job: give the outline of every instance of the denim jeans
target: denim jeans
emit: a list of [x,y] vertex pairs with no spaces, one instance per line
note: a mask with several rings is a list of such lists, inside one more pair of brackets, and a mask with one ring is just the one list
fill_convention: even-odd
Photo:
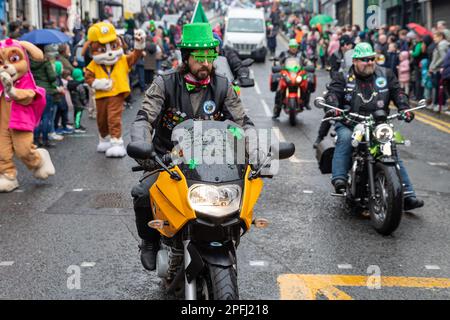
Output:
[[55,129],[59,129],[59,122],[61,119],[61,125],[63,129],[67,128],[68,118],[68,106],[65,97],[62,97],[60,101],[55,104],[56,114],[54,122],[54,125]]
[[[352,164],[351,159],[353,147],[352,148],[351,142],[352,130],[347,127],[338,121],[335,125],[335,129],[337,136],[337,141],[334,152],[332,163],[332,182],[338,179],[348,179],[348,173],[350,169]],[[403,183],[405,186],[403,190],[409,192],[405,197],[416,197],[413,187],[403,163],[403,161],[399,158],[398,160],[400,168],[400,175]]]
[[44,143],[48,142],[48,135],[51,131],[51,129],[54,124],[54,115],[55,107],[53,99],[53,96],[49,94],[46,94],[46,106],[43,113],[41,117],[41,120],[38,127],[35,129],[34,134],[34,139],[37,141],[39,138],[42,133],[42,142]]

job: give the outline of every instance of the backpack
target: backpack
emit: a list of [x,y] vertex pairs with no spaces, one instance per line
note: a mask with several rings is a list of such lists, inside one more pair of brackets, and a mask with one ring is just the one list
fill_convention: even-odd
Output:
[[87,84],[83,83],[84,84],[79,84],[76,88],[76,90],[80,98],[80,101],[83,106],[84,106],[88,105],[89,101],[89,89]]

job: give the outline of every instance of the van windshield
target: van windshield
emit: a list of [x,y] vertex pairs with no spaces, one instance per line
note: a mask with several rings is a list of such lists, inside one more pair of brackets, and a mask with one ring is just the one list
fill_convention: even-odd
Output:
[[262,19],[240,18],[230,18],[228,21],[228,25],[227,30],[228,32],[249,33],[265,33],[264,22]]

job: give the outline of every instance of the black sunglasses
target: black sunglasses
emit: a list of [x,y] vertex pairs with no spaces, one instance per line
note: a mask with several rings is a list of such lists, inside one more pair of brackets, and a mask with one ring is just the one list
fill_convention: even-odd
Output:
[[367,63],[370,61],[372,62],[375,61],[375,57],[370,57],[372,58],[360,58],[356,60]]

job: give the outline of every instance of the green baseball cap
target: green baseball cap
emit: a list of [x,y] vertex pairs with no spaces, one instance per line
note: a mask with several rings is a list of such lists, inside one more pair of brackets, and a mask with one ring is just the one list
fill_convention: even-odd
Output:
[[369,57],[374,57],[376,54],[373,50],[372,46],[368,43],[367,42],[363,42],[357,44],[354,49],[354,53],[352,57],[353,59],[357,59]]
[[75,68],[72,72],[72,78],[76,81],[80,82],[84,81],[84,77],[83,72],[80,68]]
[[58,76],[61,76],[63,67],[62,63],[59,61],[55,61],[54,66],[55,64],[55,71]]
[[288,46],[291,47],[298,47],[299,45],[297,41],[295,40],[297,39],[290,39],[289,42]]
[[177,45],[179,48],[192,49],[204,49],[215,48],[219,45],[219,41],[214,38],[211,27],[209,23],[191,23],[183,26],[183,29],[181,42]]

